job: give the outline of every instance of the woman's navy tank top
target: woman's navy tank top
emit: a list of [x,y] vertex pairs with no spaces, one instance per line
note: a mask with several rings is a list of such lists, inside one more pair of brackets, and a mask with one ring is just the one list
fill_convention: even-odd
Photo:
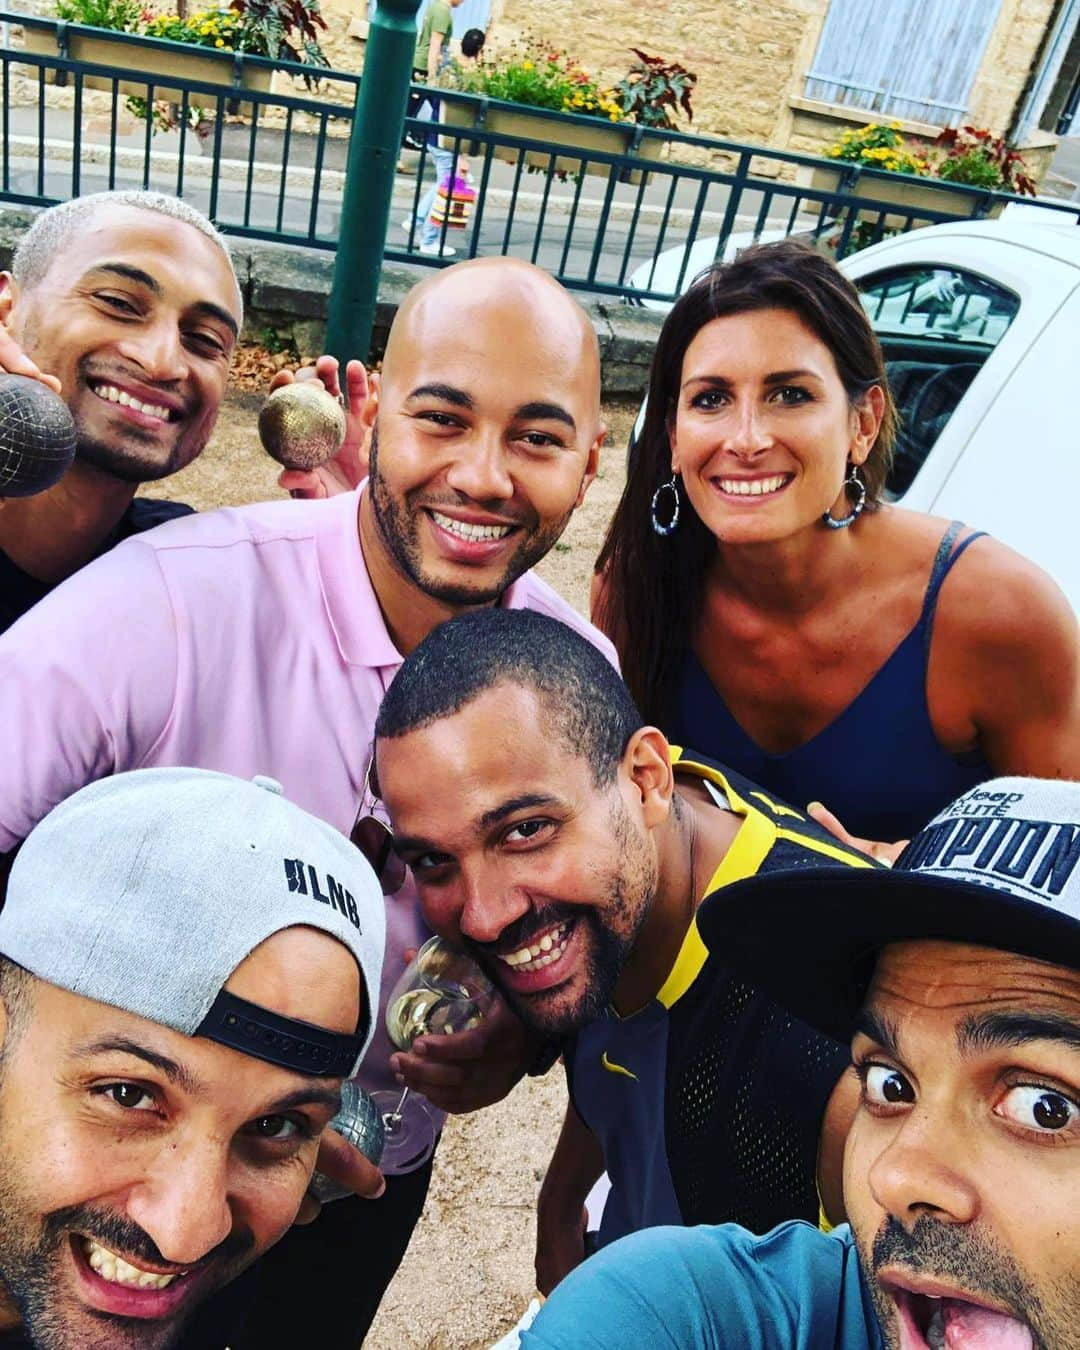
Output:
[[815,800],[825,804],[853,835],[889,841],[910,837],[951,800],[994,774],[980,752],[960,761],[939,744],[933,730],[926,696],[926,679],[934,615],[940,588],[949,571],[970,544],[985,532],[974,532],[953,550],[962,523],[954,521],[940,541],[919,621],[849,706],[809,741],[785,754],[771,754],[759,747],[738,724],[692,651],[687,653],[676,689],[673,714],[666,729],[673,743],[691,747],[731,767],[789,802],[802,807]]

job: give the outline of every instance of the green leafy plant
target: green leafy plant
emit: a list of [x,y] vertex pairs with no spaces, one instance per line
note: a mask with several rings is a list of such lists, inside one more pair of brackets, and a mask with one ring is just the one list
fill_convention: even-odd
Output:
[[327,67],[328,63],[317,38],[327,27],[320,11],[319,0],[232,0],[228,6],[205,8],[190,14],[158,12],[145,7],[141,0],[56,0],[56,12],[62,19],[194,45]]
[[299,353],[294,339],[288,331],[284,332],[273,325],[266,325],[259,331],[259,341],[264,349],[274,355],[285,353],[292,360],[299,360]]
[[1036,195],[1036,184],[1026,171],[1027,167],[1020,153],[1008,146],[1003,138],[994,136],[988,129],[966,126],[960,129],[945,129],[933,144],[947,153],[936,164],[937,176],[948,181],[993,190],[1003,190],[1022,195]]
[[[161,131],[171,131],[179,127],[182,114],[180,105],[172,104],[165,101],[156,101],[149,106],[144,98],[130,97],[125,100],[126,109],[140,121],[145,121],[149,115],[154,135]],[[206,136],[211,120],[207,111],[200,106],[188,104],[187,113],[187,124],[190,130],[201,136]]]
[[840,139],[826,151],[828,157],[869,167],[916,176],[929,176],[934,168],[926,155],[920,152],[922,148],[909,145],[901,134],[897,122],[887,125],[874,123],[859,130],[850,129],[843,132]]
[[684,113],[688,121],[692,120],[692,93],[698,77],[680,64],[666,61],[661,57],[652,56],[639,49],[631,48],[632,53],[638,58],[627,74],[616,86],[615,93],[620,97],[623,115],[643,125],[676,131],[679,111]]
[[230,11],[240,17],[243,46],[236,49],[276,58],[327,66],[328,62],[318,40],[319,33],[326,30],[327,25],[320,11],[319,0],[231,0]]
[[136,32],[142,23],[143,5],[140,0],[56,0],[56,14],[61,20],[125,32]]
[[597,117],[614,122],[625,120],[622,107],[614,92],[603,87],[564,53],[551,50],[539,51],[530,44],[518,44],[508,49],[502,60],[451,67],[444,81],[459,90],[525,106]]

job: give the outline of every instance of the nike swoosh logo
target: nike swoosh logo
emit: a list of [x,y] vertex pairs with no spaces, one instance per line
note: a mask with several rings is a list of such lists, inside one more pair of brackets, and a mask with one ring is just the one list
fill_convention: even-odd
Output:
[[606,1051],[601,1055],[601,1064],[604,1069],[613,1074],[624,1076],[634,1081],[638,1081],[637,1075],[624,1067],[610,1061]]

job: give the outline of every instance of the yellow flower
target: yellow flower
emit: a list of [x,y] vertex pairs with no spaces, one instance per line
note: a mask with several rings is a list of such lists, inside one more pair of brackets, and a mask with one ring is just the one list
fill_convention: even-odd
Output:
[[225,44],[223,39],[217,38],[214,45],[217,47],[224,47]]
[[527,71],[532,71],[534,68],[534,64],[531,60],[525,59],[522,64],[522,68]]

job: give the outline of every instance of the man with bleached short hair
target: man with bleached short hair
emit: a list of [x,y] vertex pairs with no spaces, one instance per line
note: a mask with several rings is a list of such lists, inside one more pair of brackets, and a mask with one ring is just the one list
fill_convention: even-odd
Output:
[[239,285],[224,239],[202,213],[182,200],[156,192],[129,190],[99,193],[65,202],[41,212],[17,247],[10,272],[0,273],[0,370],[36,378],[61,393],[76,422],[76,461],[55,486],[35,496],[0,501],[0,633],[74,571],[122,540],[191,510],[185,504],[135,497],[140,483],[159,480],[185,467],[205,448],[219,411],[243,314]]

